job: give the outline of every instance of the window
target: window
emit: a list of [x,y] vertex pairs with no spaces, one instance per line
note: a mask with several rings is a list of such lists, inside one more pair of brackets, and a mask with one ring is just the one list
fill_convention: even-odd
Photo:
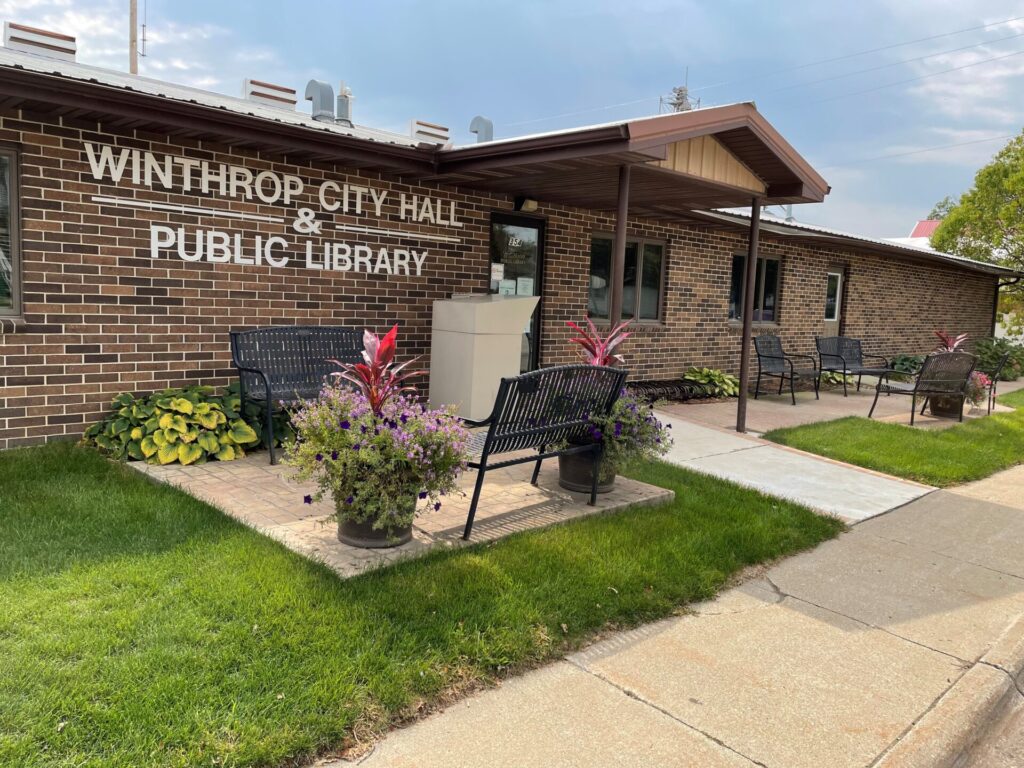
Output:
[[[664,242],[639,239],[629,239],[626,244],[623,287],[622,285],[622,319],[636,318],[641,321],[658,321],[661,317],[662,282],[664,266]],[[607,235],[596,235],[592,238],[591,251],[589,301],[588,313],[590,317],[597,319],[607,319],[609,315],[612,254],[614,239]]]
[[829,272],[827,275],[825,307],[825,314],[824,319],[827,321],[837,321],[839,318],[841,285],[842,279],[841,273],[835,272]]
[[[753,322],[776,322],[778,318],[779,281],[781,272],[779,259],[759,256],[757,264],[755,279]],[[744,285],[745,256],[736,254],[733,258],[729,304],[729,319],[742,320]]]
[[19,273],[16,227],[17,220],[16,209],[17,196],[15,170],[15,156],[13,152],[0,150],[0,316],[15,315],[20,312],[18,287]]

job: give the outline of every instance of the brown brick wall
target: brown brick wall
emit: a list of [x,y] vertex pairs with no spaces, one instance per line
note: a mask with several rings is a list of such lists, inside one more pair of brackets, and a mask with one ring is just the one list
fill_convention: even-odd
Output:
[[[431,303],[454,292],[479,291],[487,288],[489,213],[512,209],[510,200],[457,189],[422,187],[326,165],[292,165],[281,159],[70,120],[13,111],[0,112],[0,142],[20,149],[24,323],[13,332],[0,333],[0,448],[77,435],[103,412],[113,394],[197,383],[226,384],[231,378],[228,329],[274,324],[340,324],[385,329],[395,322],[402,323],[403,354],[429,354]],[[324,178],[455,201],[465,226],[461,231],[423,225],[420,233],[462,237],[459,244],[431,244],[410,240],[402,245],[430,252],[421,277],[313,271],[297,265],[280,268],[185,262],[175,257],[149,258],[149,227],[154,223],[239,233],[249,242],[256,234],[302,240],[289,229],[295,206],[318,208],[315,189]],[[878,256],[799,248],[766,236],[761,247],[783,259],[780,332],[795,352],[813,349],[813,335],[820,332],[825,268],[838,262],[849,266],[846,332],[873,340],[883,352],[928,350],[934,326],[986,336],[990,328],[993,279],[947,268],[911,266]],[[633,232],[666,240],[668,259],[663,326],[639,329],[624,349],[635,377],[675,377],[692,363],[736,370],[739,345],[738,330],[726,320],[731,253],[745,250],[745,234],[636,221]],[[299,175],[307,184],[304,196],[291,208],[139,187],[134,198],[162,204],[199,205],[255,215],[285,215],[285,224],[198,218],[192,214],[117,208],[91,200],[96,195],[129,196],[133,185],[94,182],[83,149],[85,140]],[[542,364],[573,361],[564,321],[581,319],[587,306],[590,233],[614,229],[613,219],[586,211],[544,206],[539,212],[547,221],[546,270],[543,283]],[[417,228],[400,220],[394,199],[385,208],[383,220],[337,216],[334,223]],[[396,242],[333,232],[312,239],[394,246]]]

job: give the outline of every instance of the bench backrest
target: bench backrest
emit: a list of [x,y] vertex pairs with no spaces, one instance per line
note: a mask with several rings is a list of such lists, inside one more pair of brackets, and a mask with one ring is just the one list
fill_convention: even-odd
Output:
[[626,371],[607,367],[578,364],[543,369],[511,378],[501,379],[489,430],[486,451],[490,454],[534,448],[563,441],[585,440],[589,438],[590,417],[607,414],[623,389],[627,375]]
[[[322,383],[325,377],[339,368],[328,359],[354,363],[362,361],[363,331],[351,328],[326,326],[282,326],[261,328],[244,331],[232,331],[230,335],[233,361],[237,368],[258,370],[264,373],[275,393],[304,390]],[[242,385],[247,392],[263,392],[263,382],[257,374],[240,370]]]
[[967,352],[947,352],[928,355],[925,359],[917,379],[916,390],[926,393],[951,394],[960,395],[966,391],[967,383],[978,359]]
[[788,369],[783,359],[784,355],[781,338],[775,335],[764,334],[754,337],[754,343],[760,369],[766,372],[780,372]]
[[841,336],[832,337],[816,337],[815,341],[822,369],[827,370],[831,369],[840,370],[847,368],[853,369],[863,367],[862,340]]

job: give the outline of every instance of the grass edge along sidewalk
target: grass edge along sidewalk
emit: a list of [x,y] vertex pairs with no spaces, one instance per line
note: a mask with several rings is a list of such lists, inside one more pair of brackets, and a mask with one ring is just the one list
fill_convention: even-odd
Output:
[[947,487],[985,478],[1024,461],[1024,389],[999,396],[999,403],[1018,409],[1013,412],[996,413],[942,429],[922,429],[855,416],[769,431],[762,436],[766,440],[898,477],[940,487]]
[[664,506],[597,516],[456,551],[440,551],[345,581],[177,489],[155,483],[88,450],[55,444],[0,453],[0,682],[0,764],[24,766],[285,765],[371,739],[389,727],[506,675],[564,655],[603,631],[655,620],[715,594],[738,570],[805,549],[839,533],[843,524],[796,505],[662,463],[636,471],[637,478],[676,489],[676,501]]

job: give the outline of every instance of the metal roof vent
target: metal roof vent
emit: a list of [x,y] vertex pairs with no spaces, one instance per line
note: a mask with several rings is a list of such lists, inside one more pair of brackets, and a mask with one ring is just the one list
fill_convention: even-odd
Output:
[[425,143],[444,144],[448,142],[450,137],[450,130],[446,127],[418,120],[413,120],[411,126],[411,134],[413,138]]
[[243,85],[244,98],[253,102],[286,110],[294,110],[297,103],[297,94],[295,89],[253,79],[245,79]]
[[304,98],[312,102],[312,116],[314,120],[329,122],[334,122],[335,117],[334,108],[334,92],[329,83],[315,79],[311,79],[306,86]]
[[488,118],[478,115],[471,120],[469,131],[477,135],[477,143],[493,141],[493,122]]
[[351,89],[345,85],[344,80],[339,83],[339,91],[337,97],[337,104],[335,122],[349,127],[353,127],[352,116],[352,103],[354,99]]
[[6,21],[4,25],[4,46],[11,49],[68,61],[75,61],[77,48],[75,37]]

